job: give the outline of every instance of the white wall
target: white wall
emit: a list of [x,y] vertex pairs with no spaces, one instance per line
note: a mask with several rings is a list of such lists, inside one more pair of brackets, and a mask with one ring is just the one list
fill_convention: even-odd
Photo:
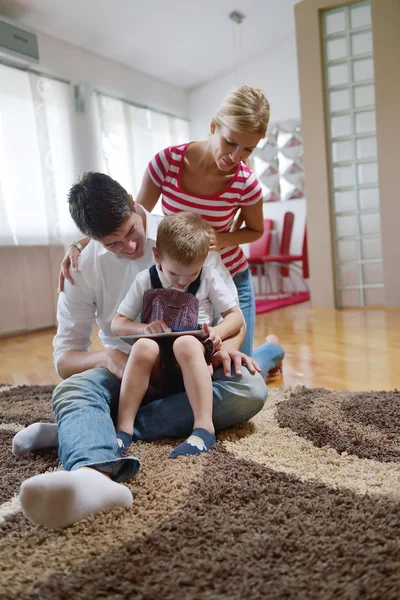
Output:
[[300,117],[300,112],[295,35],[294,30],[291,36],[281,40],[280,44],[271,49],[263,55],[243,64],[243,82],[238,83],[235,70],[230,71],[190,91],[189,98],[189,108],[191,139],[196,140],[205,139],[208,134],[210,121],[227,93],[242,83],[263,89],[271,105],[271,121],[276,121]]
[[74,121],[75,147],[77,148],[76,164],[77,174],[87,170],[102,170],[103,165],[100,150],[100,142],[95,125],[93,111],[90,106],[90,99],[92,90],[97,90],[184,118],[189,118],[188,101],[188,94],[185,90],[168,84],[149,76],[47,35],[38,32],[38,38],[40,62],[35,68],[43,72],[69,80],[74,84],[79,84],[83,85],[87,106],[86,113],[76,113]]

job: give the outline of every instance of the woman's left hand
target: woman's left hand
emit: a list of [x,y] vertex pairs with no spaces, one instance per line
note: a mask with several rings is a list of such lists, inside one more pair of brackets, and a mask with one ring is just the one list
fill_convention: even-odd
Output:
[[222,248],[221,247],[219,239],[219,235],[216,231],[216,230],[212,228],[210,233],[209,235],[210,241],[210,245],[209,250],[212,251],[218,251]]

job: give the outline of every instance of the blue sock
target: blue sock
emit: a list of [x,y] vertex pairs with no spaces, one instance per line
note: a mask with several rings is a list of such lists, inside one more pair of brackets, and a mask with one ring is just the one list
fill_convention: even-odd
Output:
[[132,435],[129,434],[123,431],[116,431],[117,440],[118,446],[118,456],[122,456],[126,449],[128,448],[132,441]]
[[189,438],[182,443],[170,453],[169,458],[174,459],[179,456],[198,455],[202,453],[207,452],[216,444],[216,436],[203,428],[195,428]]

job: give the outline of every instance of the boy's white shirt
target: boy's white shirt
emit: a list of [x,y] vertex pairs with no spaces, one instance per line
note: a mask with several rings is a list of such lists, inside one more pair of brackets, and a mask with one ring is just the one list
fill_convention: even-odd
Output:
[[[214,266],[203,266],[201,276],[201,281],[196,296],[199,303],[198,324],[206,323],[210,325],[224,312],[238,306],[237,298],[227,286],[222,278]],[[146,269],[138,274],[124,299],[118,308],[117,312],[133,321],[141,322],[141,313],[144,293],[152,287],[149,269]],[[178,287],[171,284],[157,265],[157,271],[163,288],[187,292],[189,285],[183,290]]]
[[[70,350],[89,351],[93,327],[96,320],[99,327],[99,336],[105,349],[117,349],[129,354],[131,347],[111,332],[111,322],[137,275],[154,264],[153,248],[156,240],[157,228],[163,217],[146,212],[146,240],[144,256],[135,260],[119,258],[104,248],[99,242],[92,240],[81,254],[79,261],[79,271],[72,273],[74,285],[65,280],[64,292],[59,295],[57,311],[58,329],[53,342],[55,368],[61,355]],[[227,287],[238,304],[237,291],[232,278],[222,261],[218,252],[210,252],[205,262],[206,267],[215,267]]]

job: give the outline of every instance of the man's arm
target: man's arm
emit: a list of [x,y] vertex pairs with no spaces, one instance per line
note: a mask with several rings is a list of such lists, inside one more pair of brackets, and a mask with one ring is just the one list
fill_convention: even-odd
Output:
[[106,368],[116,377],[121,380],[129,356],[117,349],[92,352],[93,351],[68,351],[62,354],[57,363],[57,369],[61,378],[65,379],[75,374],[94,368]]
[[242,313],[238,307],[234,307],[226,311],[220,312],[223,319],[222,321],[212,328],[214,333],[220,336],[221,340],[225,340],[228,339],[239,332],[244,325],[244,319]]
[[128,357],[120,350],[105,350],[94,352],[89,351],[93,326],[95,321],[96,313],[96,299],[83,274],[80,270],[74,275],[75,281],[74,286],[65,281],[65,291],[59,295],[57,310],[58,330],[53,342],[55,367],[58,373],[63,379],[92,368],[107,368],[120,380]]
[[224,341],[219,351],[215,353],[212,359],[212,367],[215,368],[222,367],[225,375],[227,377],[231,376],[232,364],[236,375],[242,375],[242,365],[245,365],[249,372],[253,374],[257,372],[261,372],[261,369],[256,361],[244,353],[240,352],[240,348],[245,338],[245,329],[244,327],[235,335]]

